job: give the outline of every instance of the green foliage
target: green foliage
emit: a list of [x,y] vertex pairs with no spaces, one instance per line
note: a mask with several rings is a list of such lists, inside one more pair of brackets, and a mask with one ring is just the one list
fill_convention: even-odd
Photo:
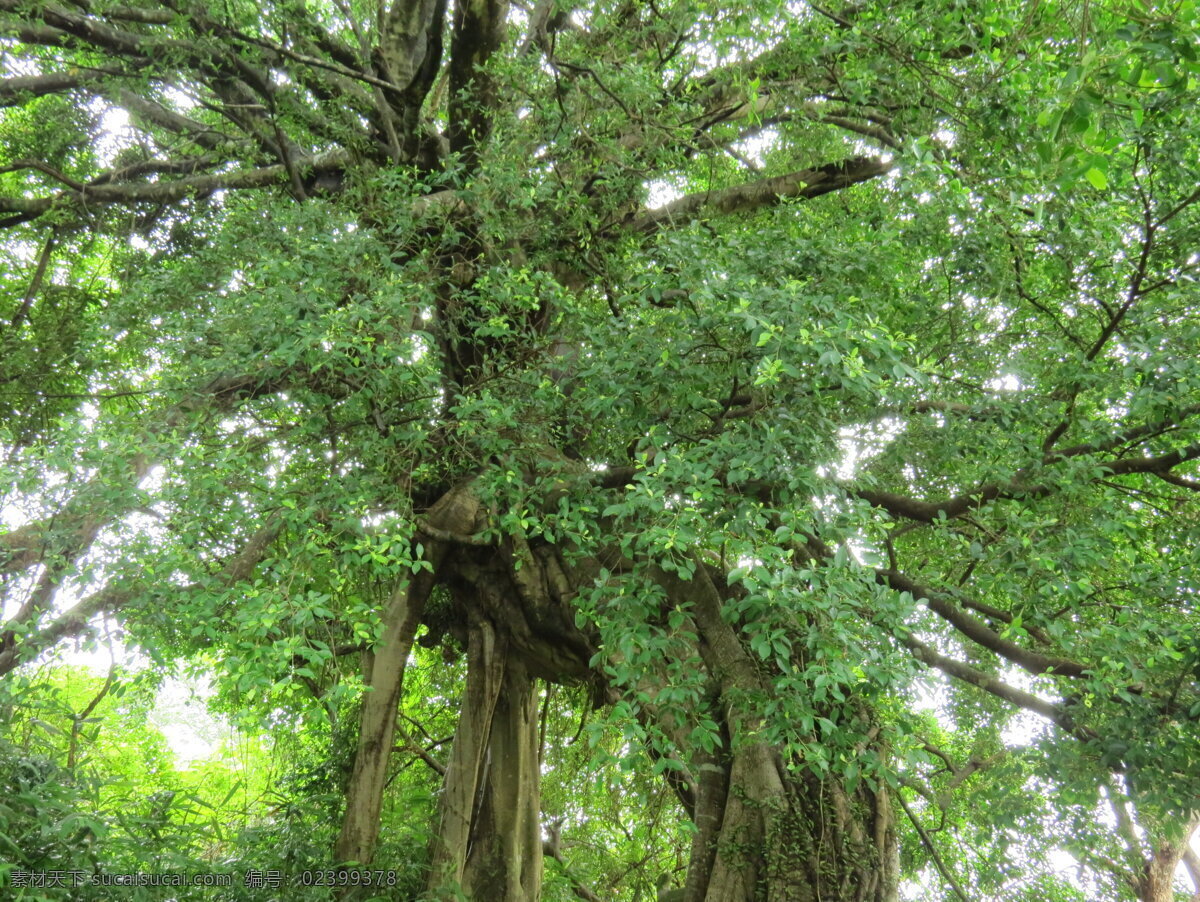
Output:
[[[1200,507],[1200,312],[1195,301],[1200,231],[1197,4],[998,3],[592,3],[528,29],[541,4],[514,5],[487,64],[400,84],[396,46],[380,49],[389,20],[368,3],[7,4],[0,124],[0,403],[4,712],[0,733],[0,861],[6,869],[282,871],[291,899],[329,898],[296,875],[330,867],[374,660],[408,588],[435,579],[405,676],[376,859],[395,871],[394,899],[422,894],[464,693],[470,615],[492,617],[539,678],[542,815],[561,828],[561,858],[547,861],[543,898],[651,899],[657,873],[684,874],[695,827],[684,813],[698,773],[768,747],[787,793],[882,803],[899,837],[901,877],[935,899],[1125,899],[1162,843],[1179,843],[1200,795]],[[240,728],[241,746],[182,768],[149,721],[155,678],[179,665],[212,681],[211,709]],[[97,677],[63,664],[35,670],[46,648],[97,631],[105,617],[148,659],[146,676]],[[466,532],[431,527],[431,507],[467,485],[479,511]],[[406,43],[460,52],[464,15]],[[251,898],[240,888],[187,898]]]

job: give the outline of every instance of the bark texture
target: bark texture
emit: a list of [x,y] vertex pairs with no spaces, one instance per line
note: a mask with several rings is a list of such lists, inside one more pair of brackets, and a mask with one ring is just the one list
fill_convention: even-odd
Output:
[[734,628],[723,617],[720,583],[700,560],[691,581],[661,571],[655,575],[674,603],[692,609],[706,665],[719,687],[714,713],[724,725],[729,745],[725,759],[705,769],[720,775],[703,780],[694,820],[698,829],[691,856],[685,902],[818,902],[832,899],[859,902],[892,902],[898,897],[899,861],[891,805],[885,790],[873,791],[863,784],[850,794],[838,780],[816,778],[798,761],[790,769],[777,752],[756,737],[761,725],[749,700],[770,693],[757,664],[745,650]]
[[899,864],[891,808],[886,792],[873,793],[864,788],[848,795],[838,782],[789,775],[774,752],[760,742],[735,753],[729,769],[730,791],[719,813],[720,827],[714,839],[715,853],[705,881],[705,863],[694,849],[685,899],[712,902],[735,900],[750,902],[819,902],[824,899],[845,902],[893,902],[898,898]]
[[[423,570],[397,588],[383,613],[383,635],[374,650],[364,653],[363,676],[367,688],[362,707],[359,736],[354,764],[347,790],[347,807],[341,831],[335,847],[335,857],[339,862],[366,865],[371,862],[378,838],[380,811],[394,739],[397,713],[407,659],[428,598],[447,553],[448,542],[432,541],[425,544],[426,556],[433,570]],[[478,509],[477,501],[465,486],[460,486],[448,493],[429,512],[426,519],[436,530],[473,532]]]
[[501,547],[460,551],[450,583],[454,623],[466,623],[468,680],[439,808],[439,825],[431,852],[430,891],[435,894],[462,890],[469,898],[499,902],[532,902],[540,897],[542,872],[542,841],[540,817],[540,756],[537,703],[537,681],[578,682],[588,677],[592,646],[574,626],[567,606],[570,584],[554,550],[548,547],[533,549],[522,539],[509,539]]

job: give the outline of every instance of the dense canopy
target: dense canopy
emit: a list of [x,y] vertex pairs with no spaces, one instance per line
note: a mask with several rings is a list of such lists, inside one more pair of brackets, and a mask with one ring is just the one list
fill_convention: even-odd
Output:
[[[1200,797],[1200,188],[1200,11],[1187,2],[797,2],[401,0],[0,0],[0,442],[1,446],[0,877],[24,899],[86,898],[16,882],[38,870],[235,872],[233,887],[180,890],[171,898],[265,898],[246,875],[274,868],[281,898],[885,902],[901,899],[1200,899],[1200,858],[1189,846]],[[157,679],[175,672],[208,680],[212,704],[259,744],[251,765],[176,769],[148,717]],[[59,653],[91,644],[136,650],[135,662],[93,678]]]

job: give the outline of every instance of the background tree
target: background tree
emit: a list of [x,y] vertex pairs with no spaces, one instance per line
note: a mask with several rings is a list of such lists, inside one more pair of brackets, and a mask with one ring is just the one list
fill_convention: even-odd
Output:
[[[1094,867],[1108,895],[1163,902],[1195,822],[1200,647],[1195,606],[1200,331],[1195,304],[1197,165],[1195,9],[1060,3],[788,5],[444,3],[3,1],[5,142],[0,191],[8,306],[0,335],[10,530],[0,540],[6,596],[0,674],[110,620],[155,657],[210,661],[223,703],[248,714],[286,712],[349,739],[336,863],[375,861],[396,747],[418,754],[441,781],[424,864],[428,894],[532,901],[543,892],[543,840],[575,895],[592,892],[566,857],[586,796],[555,798],[555,832],[543,835],[542,774],[559,716],[549,686],[592,714],[594,756],[646,754],[690,825],[687,862],[641,861],[623,884],[639,893],[665,865],[686,900],[896,899],[902,876],[929,873],[960,899],[972,886],[1045,893],[995,868],[1014,823]],[[464,679],[450,742],[429,727],[450,717],[439,694],[417,699],[407,667],[418,637]],[[1053,804],[962,809],[955,792],[977,786],[1004,799],[1036,789]],[[400,704],[430,722],[396,726]]]

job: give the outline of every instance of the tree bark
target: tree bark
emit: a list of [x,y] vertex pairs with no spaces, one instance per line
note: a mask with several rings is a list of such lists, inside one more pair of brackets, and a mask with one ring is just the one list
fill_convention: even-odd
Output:
[[[406,662],[429,595],[448,551],[449,542],[429,541],[424,545],[425,557],[432,569],[420,571],[395,591],[383,614],[383,633],[376,648],[364,654],[364,682],[367,687],[362,706],[358,744],[347,792],[346,810],[341,831],[334,850],[336,861],[366,866],[372,861],[378,837],[380,816]],[[478,504],[467,484],[451,490],[430,509],[425,520],[436,529],[466,535],[473,533]]]
[[479,808],[473,827],[474,840],[467,858],[463,883],[470,898],[484,902],[533,902],[540,897],[542,874],[542,843],[540,819],[540,782],[538,716],[536,684],[518,659],[510,658],[506,664],[500,695],[494,708],[489,746],[489,765],[485,772]]
[[1157,847],[1147,861],[1141,878],[1136,887],[1139,902],[1174,902],[1176,897],[1173,886],[1175,872],[1182,858],[1184,850],[1183,843],[1164,842]]
[[788,773],[775,753],[763,743],[754,743],[735,753],[729,769],[730,788],[715,841],[716,853],[707,874],[703,873],[702,850],[694,849],[684,899],[688,902],[888,902],[898,899],[899,859],[890,801],[885,790],[873,792],[863,784],[849,794],[837,780]]
[[439,807],[439,827],[432,848],[429,888],[435,898],[453,898],[457,891],[478,902],[535,902],[540,896],[542,872],[542,844],[540,826],[540,777],[535,683],[513,651],[508,636],[491,623],[478,606],[468,607],[468,681]]
[[697,561],[696,572],[688,582],[659,570],[654,576],[675,605],[691,609],[702,644],[701,652],[720,689],[713,716],[724,725],[728,743],[722,779],[703,779],[696,814],[697,842],[693,844],[684,900],[692,902],[894,902],[898,898],[899,858],[891,804],[885,788],[873,790],[862,782],[850,792],[837,777],[817,778],[801,760],[791,769],[770,746],[756,738],[762,725],[749,700],[770,693],[756,663],[744,649],[734,628],[723,617],[720,591],[703,562]]
[[[1156,844],[1151,843],[1151,850],[1145,861],[1144,867],[1140,875],[1132,881],[1139,902],[1173,902],[1177,898],[1174,887],[1175,874],[1189,852],[1191,838],[1200,823],[1200,816],[1193,815],[1188,821],[1179,837],[1162,839]],[[1195,895],[1200,898],[1200,885],[1197,885]]]

